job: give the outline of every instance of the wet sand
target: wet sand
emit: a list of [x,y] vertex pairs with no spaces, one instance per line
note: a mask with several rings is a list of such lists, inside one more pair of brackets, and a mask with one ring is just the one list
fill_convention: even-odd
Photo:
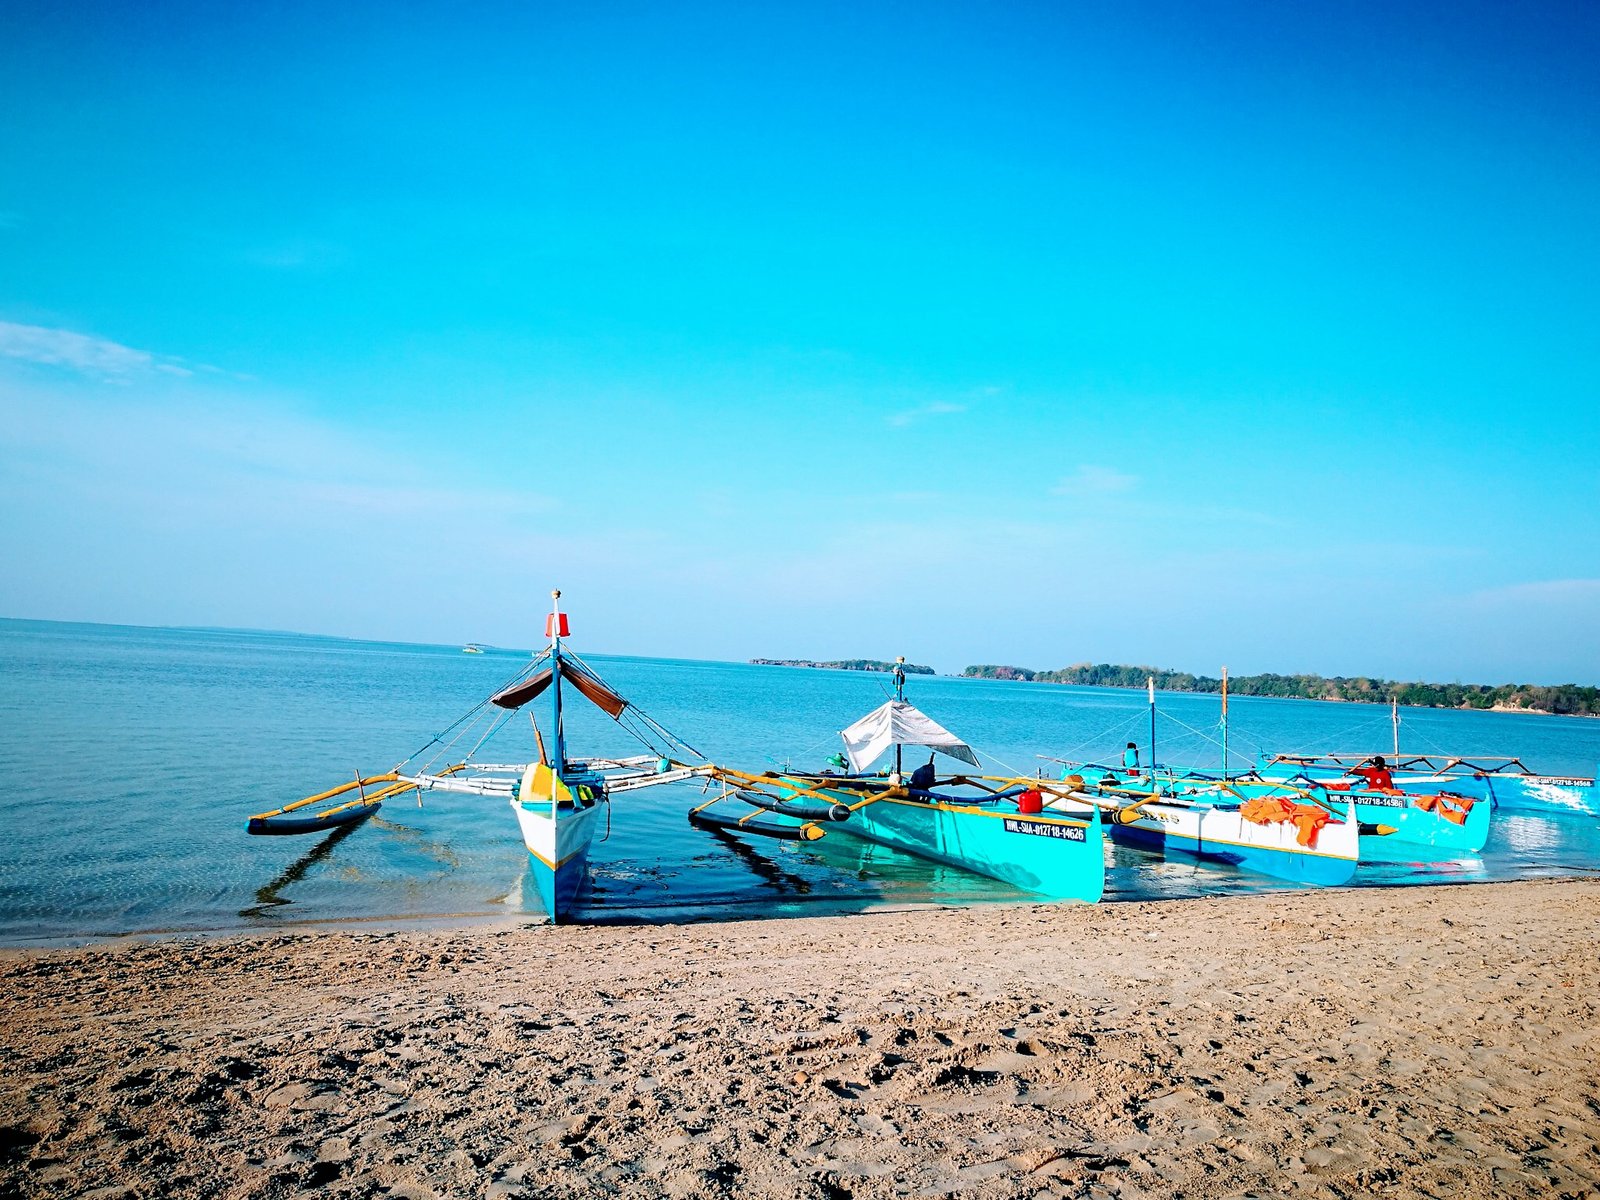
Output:
[[304,934],[161,942],[0,956],[4,1065],[0,1088],[0,1195],[503,1197],[592,1195],[813,1197],[962,1196],[1595,1196],[1600,1185],[1600,881],[1282,894],[1156,904],[996,907],[690,926]]

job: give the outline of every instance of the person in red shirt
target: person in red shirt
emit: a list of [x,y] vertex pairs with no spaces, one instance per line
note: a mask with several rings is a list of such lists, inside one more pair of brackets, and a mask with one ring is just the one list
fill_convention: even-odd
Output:
[[1370,762],[1370,766],[1360,766],[1350,769],[1346,774],[1357,775],[1365,780],[1369,789],[1383,791],[1394,790],[1393,778],[1382,756],[1375,756]]

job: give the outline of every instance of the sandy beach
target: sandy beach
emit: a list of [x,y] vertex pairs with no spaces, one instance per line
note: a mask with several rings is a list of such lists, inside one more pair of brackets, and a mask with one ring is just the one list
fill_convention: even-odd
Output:
[[332,1196],[756,1196],[824,1198],[910,1196],[1593,1196],[1600,1188],[1599,882],[1555,881],[1083,907],[1008,906],[670,927],[541,927],[167,940],[63,951],[9,951],[0,960],[6,1069],[0,1087],[0,1195],[275,1197],[313,1190]]

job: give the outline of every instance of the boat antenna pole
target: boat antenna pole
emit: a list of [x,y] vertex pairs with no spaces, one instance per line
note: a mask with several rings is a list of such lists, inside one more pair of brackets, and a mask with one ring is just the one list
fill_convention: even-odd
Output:
[[1153,675],[1148,675],[1147,682],[1150,716],[1150,771],[1154,772],[1156,765],[1156,720],[1155,693]]
[[1223,666],[1221,676],[1221,724],[1222,746],[1222,771],[1224,784],[1228,781],[1228,682],[1227,667]]
[[[904,696],[905,671],[904,669],[905,657],[901,655],[897,657],[893,673],[895,682],[897,702],[903,702]],[[895,771],[897,778],[902,770],[902,745],[896,741],[895,746]]]
[[[557,779],[563,778],[566,767],[561,701],[561,687],[562,665],[560,638],[566,630],[565,619],[559,608],[560,590],[552,590],[552,611],[547,623],[547,634],[550,638],[552,711],[553,725],[551,766]],[[552,788],[552,802],[554,805],[556,789]]]

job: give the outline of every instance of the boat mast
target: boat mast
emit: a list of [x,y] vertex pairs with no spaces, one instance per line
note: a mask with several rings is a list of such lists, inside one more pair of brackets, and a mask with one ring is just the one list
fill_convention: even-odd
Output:
[[1393,756],[1397,767],[1400,756],[1399,729],[1400,725],[1400,719],[1398,715],[1398,703],[1397,696],[1391,696],[1391,719],[1393,731]]
[[1153,775],[1156,764],[1156,721],[1155,692],[1152,674],[1147,679],[1150,715],[1150,759],[1149,768]]
[[[903,702],[904,694],[905,673],[904,669],[905,657],[901,655],[897,656],[894,674],[897,702]],[[902,747],[898,740],[895,744],[895,771],[897,778],[902,770]]]
[[1227,717],[1228,687],[1227,667],[1223,666],[1221,676],[1221,723],[1222,745],[1222,771],[1224,784],[1228,779],[1228,721]]
[[[551,672],[552,717],[553,741],[551,764],[555,775],[558,779],[564,775],[566,764],[564,752],[564,733],[562,724],[561,687],[562,664],[560,640],[564,629],[564,618],[559,609],[560,590],[552,590],[552,611],[547,624],[547,634],[550,638]],[[555,789],[552,789],[552,804],[555,804]]]

